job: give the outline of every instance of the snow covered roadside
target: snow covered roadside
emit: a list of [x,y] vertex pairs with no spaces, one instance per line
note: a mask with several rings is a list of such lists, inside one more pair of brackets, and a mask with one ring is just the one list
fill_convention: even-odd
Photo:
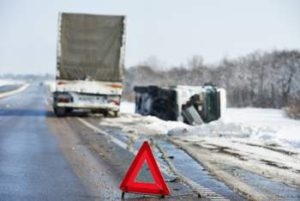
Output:
[[171,121],[164,121],[156,117],[150,116],[142,116],[137,114],[121,113],[120,117],[118,118],[106,118],[101,120],[100,124],[103,126],[113,127],[117,127],[121,128],[124,132],[134,133],[138,133],[142,135],[156,136],[159,135],[167,135],[168,131],[177,128],[182,129],[191,127],[181,122]]
[[237,109],[235,108],[229,108],[225,113],[221,120],[220,120],[199,126],[191,127],[187,130],[174,129],[169,132],[169,135],[178,136],[182,135],[216,137],[216,136],[223,137],[231,137],[244,138],[248,140],[254,140],[266,145],[281,146],[291,148],[300,148],[300,121],[286,117],[282,110],[274,109],[246,108]]
[[123,101],[122,101],[120,105],[120,111],[121,113],[134,114],[135,112],[135,104],[131,102]]
[[44,81],[43,84],[48,88],[50,92],[54,92],[55,90],[56,84],[55,80],[47,80],[49,81]]
[[278,109],[245,108],[228,108],[220,120],[198,126],[191,126],[178,122],[161,120],[155,117],[148,116],[144,117],[134,113],[135,108],[134,103],[126,102],[127,101],[121,103],[120,109],[123,114],[119,120],[115,119],[109,119],[113,122],[119,122],[121,123],[125,121],[129,123],[139,119],[147,124],[144,126],[150,129],[159,130],[161,135],[167,133],[171,136],[180,136],[184,135],[215,137],[215,136],[220,137],[222,136],[227,137],[234,137],[243,138],[250,140],[258,141],[263,144],[270,145],[277,145],[286,147],[299,148],[300,150],[300,121],[286,117],[283,111]]
[[14,90],[1,93],[0,94],[0,98],[2,98],[8,96],[13,95],[20,92],[24,91],[29,85],[30,84],[23,82],[25,81],[15,80],[0,80],[0,88],[1,86],[14,85],[20,85],[22,86]]
[[24,81],[19,80],[5,79],[0,79],[0,88],[1,86],[12,85],[20,85],[24,84]]
[[[279,200],[281,192],[271,192],[272,186],[262,182],[274,182],[274,186],[279,186],[285,188],[290,188],[295,192],[299,191],[300,187],[300,121],[289,119],[281,110],[271,109],[249,108],[228,108],[221,120],[198,126],[189,126],[180,122],[164,121],[151,116],[146,117],[135,114],[133,114],[134,108],[132,103],[125,103],[121,108],[122,113],[120,118],[112,119],[104,119],[100,124],[119,127],[126,132],[145,135],[167,135],[171,141],[179,146],[201,163],[213,174],[233,188],[250,196],[249,199],[262,200]],[[135,135],[135,140],[139,137]]]
[[[260,200],[279,200],[281,192],[271,193],[265,184],[259,183],[259,178],[264,181],[274,181],[276,185],[287,188],[284,184],[286,184],[295,191],[299,191],[300,187],[300,121],[287,118],[281,110],[271,109],[248,108],[236,109],[228,109],[221,120],[198,126],[185,129],[174,129],[169,131],[170,140],[179,146],[201,163],[215,175],[230,186],[250,196],[251,199]],[[248,177],[244,175],[253,175]]]
[[134,110],[135,108],[134,103],[127,102],[122,101],[120,106],[120,110],[121,114],[119,118],[106,118],[102,120],[101,120],[100,124],[104,126],[118,127],[120,128],[125,132],[134,133],[138,133],[144,135],[166,135],[169,131],[170,130],[177,128],[187,128],[191,126],[185,124],[181,122],[173,121],[165,121],[153,116],[142,116],[138,114],[134,114]]
[[226,124],[233,123],[240,125],[249,130],[251,129],[250,133],[253,138],[266,142],[278,144],[282,146],[290,146],[300,148],[300,121],[289,118],[286,116],[283,110],[275,109],[246,108],[242,109],[229,109],[225,115],[222,121]]

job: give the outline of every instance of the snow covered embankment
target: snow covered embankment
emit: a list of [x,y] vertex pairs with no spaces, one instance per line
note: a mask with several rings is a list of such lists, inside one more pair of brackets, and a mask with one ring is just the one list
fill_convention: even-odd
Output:
[[162,134],[168,134],[171,136],[179,136],[186,135],[214,137],[234,137],[260,141],[262,143],[269,145],[289,147],[296,148],[300,148],[300,121],[291,119],[285,116],[283,110],[273,109],[247,108],[228,108],[223,115],[221,120],[198,126],[191,126],[181,123],[183,122],[165,121],[161,120],[155,117],[149,116],[144,117],[134,113],[134,103],[126,102],[122,102],[120,108],[122,115],[120,119],[106,119],[110,123],[114,123],[118,125],[123,125],[127,122],[131,125],[135,122],[138,124],[141,123],[136,121],[142,121],[146,129],[151,129],[159,135]]
[[284,190],[271,192],[273,186],[259,183],[261,179],[268,182],[273,181],[274,186],[278,186],[297,192],[300,188],[300,121],[294,120],[287,118],[281,110],[269,109],[245,108],[243,109],[228,109],[221,120],[186,129],[174,129],[169,132],[170,139],[175,143],[181,147],[205,166],[214,174],[229,185],[248,195],[251,195],[250,199],[261,200],[275,200],[280,198],[285,193]]
[[[262,180],[273,181],[280,186],[287,184],[286,188],[300,189],[300,121],[287,118],[282,110],[270,109],[248,108],[237,109],[233,108],[228,108],[221,120],[198,126],[192,126],[186,125],[180,122],[163,121],[155,117],[144,117],[139,115],[133,114],[134,108],[133,103],[121,103],[121,112],[127,112],[121,115],[121,118],[113,119],[104,119],[101,123],[102,125],[115,126],[121,128],[130,135],[168,135],[170,140],[180,146],[187,152],[200,162],[219,178],[240,191],[252,196],[251,198],[258,200],[267,200],[280,198],[280,191],[273,193],[263,186],[258,183],[257,177],[261,177]],[[252,175],[253,179],[241,175]],[[136,140],[140,136],[135,136]]]
[[25,81],[17,80],[7,80],[2,79],[1,81],[0,79],[0,87],[10,86],[15,85],[19,85],[20,87],[13,90],[6,91],[4,92],[0,92],[0,98],[2,98],[8,96],[13,95],[20,92],[24,91],[29,85],[30,84],[23,82]]

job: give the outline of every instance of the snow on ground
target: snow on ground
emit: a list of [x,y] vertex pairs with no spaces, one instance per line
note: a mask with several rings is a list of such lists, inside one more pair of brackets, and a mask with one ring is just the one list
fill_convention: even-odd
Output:
[[2,98],[8,96],[13,95],[20,92],[24,91],[29,85],[29,84],[23,81],[15,80],[0,80],[0,87],[4,86],[15,85],[20,85],[15,89],[6,89],[9,91],[5,91],[5,90],[0,92],[0,98]]
[[5,79],[0,79],[0,86],[13,85],[17,85],[24,84],[24,81],[19,80]]
[[227,114],[225,114],[223,121],[226,123],[235,123],[252,129],[252,134],[255,138],[265,140],[273,140],[279,143],[287,143],[300,148],[300,121],[292,119],[286,117],[284,111],[277,109],[270,109],[248,108],[242,109],[231,109],[227,110]]
[[253,178],[244,178],[235,172],[241,172],[246,175],[248,172],[279,182],[279,185],[288,184],[294,189],[299,189],[300,183],[300,121],[287,118],[282,110],[274,109],[246,108],[228,108],[220,120],[210,123],[184,129],[176,129],[170,130],[168,134],[173,142],[177,144],[198,160],[219,178],[235,188],[248,195],[252,195],[254,200],[271,200],[265,197],[272,194],[262,185]]
[[[179,146],[201,163],[216,176],[234,188],[248,195],[255,200],[276,200],[280,195],[275,194],[258,181],[256,175],[261,176],[266,180],[271,180],[278,183],[279,186],[286,188],[285,184],[288,184],[292,190],[299,189],[300,183],[300,121],[291,119],[285,116],[283,110],[273,109],[249,108],[228,108],[224,113],[220,120],[198,126],[190,126],[181,122],[165,121],[149,116],[142,116],[134,113],[134,104],[127,102],[121,102],[121,118],[108,118],[101,120],[100,124],[103,125],[121,128],[131,140],[136,140],[143,135],[167,135],[171,141]],[[241,176],[240,174],[249,176]]]
[[55,90],[56,84],[55,80],[47,80],[49,81],[44,81],[44,85],[46,85],[50,91],[50,92],[54,92]]
[[135,112],[135,104],[131,102],[126,101],[122,101],[120,105],[120,109],[121,113],[134,114]]
[[165,135],[171,130],[177,128],[182,129],[191,127],[181,122],[173,121],[165,121],[153,116],[142,116],[138,114],[134,114],[135,107],[134,103],[123,101],[120,106],[121,116],[118,118],[110,118],[104,119],[101,121],[101,125],[111,126],[115,127],[119,127],[123,129],[125,131],[131,131],[138,132],[144,135]]
[[[186,135],[211,136],[221,136],[245,138],[255,140],[267,144],[276,144],[284,146],[291,146],[296,148],[300,148],[300,121],[286,117],[283,111],[278,109],[247,108],[228,108],[224,113],[220,120],[198,126],[189,126],[179,122],[161,120],[155,117],[138,117],[147,122],[146,127],[150,129],[159,130],[159,133],[169,133],[170,136],[175,135]],[[134,114],[134,103],[128,102],[121,102],[121,113]],[[127,116],[127,121],[132,117]]]
[[217,136],[234,137],[245,138],[258,141],[267,144],[279,145],[283,146],[288,147],[300,148],[300,121],[292,119],[286,117],[283,111],[278,109],[245,108],[228,108],[221,119],[217,121],[208,124],[204,124],[199,126],[191,127],[187,130],[174,129],[169,132],[170,135],[179,135],[186,134],[184,135],[203,136]]
[[106,126],[118,127],[122,128],[125,132],[135,132],[144,135],[166,135],[169,131],[170,130],[177,128],[182,129],[190,127],[190,126],[185,124],[181,122],[173,121],[165,121],[153,116],[143,116],[136,114],[125,113],[121,113],[121,116],[118,118],[110,118],[102,119],[100,123],[101,125]]

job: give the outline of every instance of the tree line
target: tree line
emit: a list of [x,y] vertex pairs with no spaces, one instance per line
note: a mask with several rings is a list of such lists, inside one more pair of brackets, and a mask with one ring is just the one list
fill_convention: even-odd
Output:
[[229,107],[247,107],[280,108],[292,105],[300,105],[300,52],[297,50],[283,50],[281,51],[263,52],[257,51],[247,55],[234,59],[223,59],[219,64],[204,64],[202,56],[194,56],[184,64],[167,68],[156,63],[146,62],[140,65],[125,69],[125,85],[124,96],[129,99],[133,99],[133,87],[137,85],[157,85],[161,86],[178,85],[203,85],[207,83],[213,84],[219,87],[225,88],[227,92],[227,102]]

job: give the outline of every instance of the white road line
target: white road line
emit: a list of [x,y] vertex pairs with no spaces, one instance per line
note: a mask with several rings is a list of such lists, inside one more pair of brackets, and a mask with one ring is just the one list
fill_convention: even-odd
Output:
[[122,148],[127,149],[128,147],[128,145],[122,141],[114,137],[108,133],[101,129],[93,125],[85,120],[81,118],[77,118],[78,120],[86,126],[93,130],[98,132],[110,138],[112,142],[113,142]]

